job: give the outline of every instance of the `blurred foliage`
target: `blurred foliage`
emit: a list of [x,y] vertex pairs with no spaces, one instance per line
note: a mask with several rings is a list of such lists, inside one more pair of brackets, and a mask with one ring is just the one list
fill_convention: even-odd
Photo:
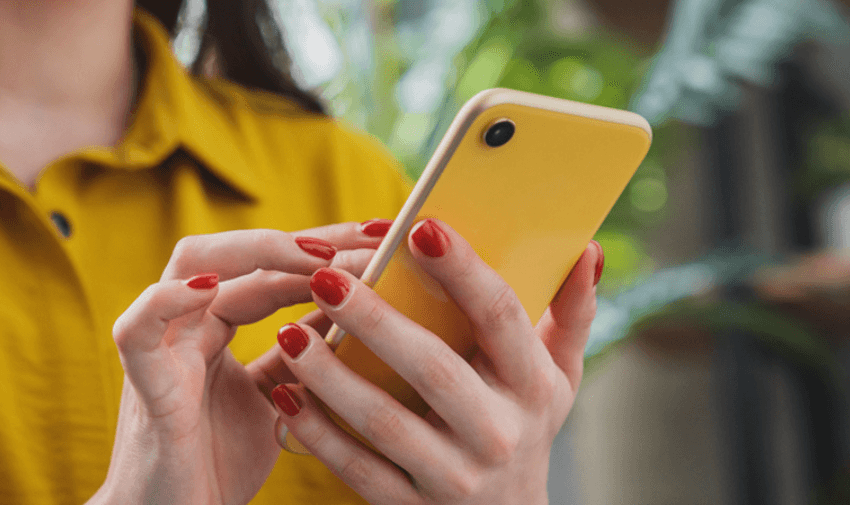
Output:
[[[598,25],[572,31],[557,28],[555,1],[490,0],[483,2],[458,0],[444,1],[384,0],[359,4],[370,21],[375,65],[370,69],[348,67],[321,88],[334,113],[358,124],[387,144],[413,178],[418,177],[449,124],[464,102],[481,90],[498,86],[621,109],[625,108],[648,68],[647,54],[629,40]],[[668,153],[674,153],[676,142],[673,126],[655,130],[653,147],[596,237],[606,250],[606,273],[599,289],[604,293],[616,293],[650,275],[655,266],[642,240],[643,232],[662,223],[668,212]],[[322,16],[339,38],[342,52],[346,50],[346,27],[340,21],[340,1],[320,1]],[[410,88],[426,97],[435,92],[440,96],[422,106],[406,106]],[[468,19],[465,27],[458,19]]]
[[850,178],[850,115],[843,115],[823,122],[814,127],[808,142],[804,162],[804,169],[799,172],[795,187],[799,196],[807,200],[812,200],[818,197],[824,191],[847,182]]
[[[498,86],[623,109],[639,95],[657,56],[626,37],[596,24],[580,2],[568,0],[277,0],[269,3],[283,32],[301,84],[321,93],[332,113],[370,132],[389,147],[414,179],[418,176],[462,103],[481,90]],[[606,252],[606,271],[598,288],[603,301],[613,301],[607,314],[603,303],[595,325],[600,342],[618,338],[631,320],[631,315],[659,305],[645,302],[663,293],[664,304],[693,294],[680,275],[669,275],[675,267],[659,270],[644,240],[670,216],[669,180],[681,146],[697,145],[700,140],[674,122],[654,129],[654,139],[648,155],[596,236]],[[803,164],[795,173],[795,197],[811,205],[824,191],[850,180],[850,115],[808,125]],[[203,17],[203,0],[189,0],[185,15],[186,34],[196,33]],[[174,46],[183,61],[191,61],[198,41],[180,34]],[[691,270],[705,267],[716,275],[735,270],[735,260],[727,255],[709,265],[693,264]],[[745,44],[737,47],[749,55],[752,49]],[[833,25],[841,19],[823,19]]]
[[792,362],[816,371],[826,380],[831,383],[838,383],[840,372],[834,354],[818,332],[805,322],[763,302],[740,303],[708,297],[680,300],[646,316],[633,325],[630,331],[636,335],[648,328],[678,327],[686,323],[706,330],[713,335],[719,335],[731,328],[759,337],[761,343]]
[[[627,108],[651,69],[651,52],[622,35],[595,24],[579,2],[542,0],[288,0],[279,0],[280,20],[288,37],[287,48],[296,52],[293,59],[303,71],[302,83],[319,90],[333,113],[372,133],[388,146],[415,180],[421,172],[436,146],[463,103],[480,90],[498,86],[621,109]],[[670,217],[669,181],[680,147],[693,144],[697,139],[682,137],[689,132],[671,122],[655,129],[652,149],[595,237],[606,251],[606,268],[598,292],[609,300],[621,300],[660,274],[645,240]],[[839,121],[822,124],[814,131],[807,163],[797,187],[813,195],[849,177],[850,120]],[[613,325],[618,319],[602,310],[598,319],[605,332],[614,334]],[[673,291],[677,280],[664,277],[665,287],[650,281],[651,289]],[[728,258],[717,267],[721,272],[729,269]]]

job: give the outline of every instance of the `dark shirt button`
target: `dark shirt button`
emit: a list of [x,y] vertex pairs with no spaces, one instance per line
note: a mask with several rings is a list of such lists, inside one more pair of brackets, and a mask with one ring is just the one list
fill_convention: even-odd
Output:
[[62,213],[55,211],[49,215],[52,221],[61,235],[66,238],[70,237],[72,231],[70,222],[68,220]]

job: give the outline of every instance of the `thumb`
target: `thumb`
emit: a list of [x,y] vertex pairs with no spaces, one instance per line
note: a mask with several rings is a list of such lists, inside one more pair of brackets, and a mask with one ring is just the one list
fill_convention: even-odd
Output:
[[197,313],[199,318],[215,297],[218,290],[218,276],[214,274],[197,275],[188,281],[174,280],[162,281],[147,288],[118,319],[113,328],[113,336],[127,377],[145,402],[149,403],[163,397],[180,379],[180,371],[167,341],[169,326],[172,321],[185,316],[192,317]]

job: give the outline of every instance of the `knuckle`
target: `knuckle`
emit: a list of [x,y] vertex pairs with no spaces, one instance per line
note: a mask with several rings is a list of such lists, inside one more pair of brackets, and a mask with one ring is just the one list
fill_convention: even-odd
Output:
[[183,237],[177,242],[171,255],[170,264],[179,271],[186,269],[190,262],[194,261],[198,254],[202,240],[200,236],[194,235]]
[[406,436],[407,430],[405,427],[398,408],[394,408],[391,405],[385,404],[377,408],[371,410],[364,421],[363,434],[366,438],[374,443],[392,443],[398,440],[403,440]]
[[431,351],[425,353],[421,361],[419,379],[424,386],[436,391],[450,391],[461,385],[460,367],[458,362],[459,356],[452,350],[440,341]]
[[385,316],[385,308],[381,305],[377,303],[372,303],[368,310],[360,317],[359,326],[364,334],[374,334],[381,326]]
[[359,277],[373,256],[374,251],[369,249],[357,249],[353,250],[339,250],[333,258],[331,267],[345,270],[354,274]]
[[319,425],[308,429],[299,431],[297,438],[304,446],[309,448],[312,450],[321,447],[325,442],[330,433],[329,429],[325,426]]
[[271,252],[280,250],[293,240],[290,234],[278,230],[266,229],[255,230],[256,236],[256,245],[263,250]]
[[155,297],[158,284],[154,284],[145,289],[142,293],[133,303],[115,322],[112,329],[113,340],[119,350],[123,351],[129,348],[133,340],[134,329],[138,324],[139,312],[145,312],[152,303]]
[[552,373],[548,373],[544,370],[535,370],[531,379],[531,385],[529,394],[532,406],[542,409],[551,404],[555,397],[557,389],[557,382]]
[[373,476],[373,472],[365,459],[355,456],[350,458],[345,462],[341,466],[339,474],[341,479],[354,489],[362,489],[374,485]]
[[539,414],[549,407],[556,398],[563,384],[563,374],[550,353],[543,345],[536,345],[532,350],[532,363],[523,382],[519,387],[518,394],[516,398],[517,403],[531,412]]
[[503,429],[493,429],[487,438],[482,454],[483,459],[488,465],[497,466],[502,466],[507,464],[514,459],[519,443],[519,436],[511,430]]
[[[486,467],[499,467],[507,465],[514,460],[520,445],[521,431],[521,425],[515,417],[491,416],[483,416],[478,427],[480,445],[476,449],[479,462]],[[512,409],[503,409],[504,413]]]
[[193,235],[181,238],[176,244],[171,258],[178,259],[191,255],[192,251],[196,250],[201,240],[199,236]]
[[299,279],[291,274],[269,270],[258,270],[252,274],[263,281],[265,291],[273,302],[275,304],[280,307],[285,307],[291,305],[298,296],[302,294],[309,299],[309,294],[308,281],[305,277],[300,285],[303,290],[298,290],[297,286],[293,286],[293,280]]
[[277,230],[267,229],[252,230],[252,235],[253,249],[257,253],[253,255],[254,266],[252,267],[267,270],[275,270],[274,260],[281,251],[287,250],[289,241],[295,240],[288,233]]
[[477,256],[470,248],[462,257],[460,261],[461,267],[456,273],[456,279],[462,283],[467,283],[476,276],[475,274],[481,260]]
[[476,470],[458,468],[454,468],[444,477],[444,481],[447,497],[451,501],[460,501],[464,502],[469,499],[474,497],[479,494],[483,485],[483,478],[480,472]]
[[335,255],[331,262],[330,267],[344,270],[351,271],[353,263],[352,252],[354,251],[344,250],[339,250]]
[[484,324],[490,327],[494,326],[498,327],[507,325],[521,319],[520,307],[514,291],[507,284],[503,283],[494,293],[487,304],[484,313]]

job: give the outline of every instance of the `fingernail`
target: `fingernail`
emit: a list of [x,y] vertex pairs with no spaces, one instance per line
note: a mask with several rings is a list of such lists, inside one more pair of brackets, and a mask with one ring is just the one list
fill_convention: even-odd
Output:
[[295,241],[300,248],[306,252],[312,255],[326,260],[330,260],[334,257],[337,251],[335,247],[330,243],[320,239],[308,237],[296,237]]
[[300,401],[289,388],[287,384],[280,384],[272,390],[272,397],[276,405],[289,417],[293,417],[299,413],[302,406]]
[[393,222],[392,220],[384,219],[373,219],[361,223],[361,231],[366,235],[372,237],[384,237],[388,232]]
[[591,242],[598,248],[599,255],[595,271],[594,281],[593,285],[596,286],[601,278],[604,266],[604,252],[601,245],[597,241],[593,240]]
[[313,275],[310,284],[312,291],[328,304],[335,306],[340,304],[345,298],[350,290],[348,280],[340,273],[332,269],[326,268],[318,269]]
[[448,251],[448,237],[439,227],[434,220],[425,218],[412,234],[412,239],[415,245],[426,255],[432,257],[441,257]]
[[214,273],[209,274],[203,274],[197,275],[193,277],[186,282],[187,286],[194,289],[205,290],[211,289],[215,287],[218,283],[218,275]]
[[302,328],[295,324],[289,323],[282,327],[279,331],[277,337],[279,344],[288,355],[293,359],[297,358],[301,353],[309,345],[309,338]]

